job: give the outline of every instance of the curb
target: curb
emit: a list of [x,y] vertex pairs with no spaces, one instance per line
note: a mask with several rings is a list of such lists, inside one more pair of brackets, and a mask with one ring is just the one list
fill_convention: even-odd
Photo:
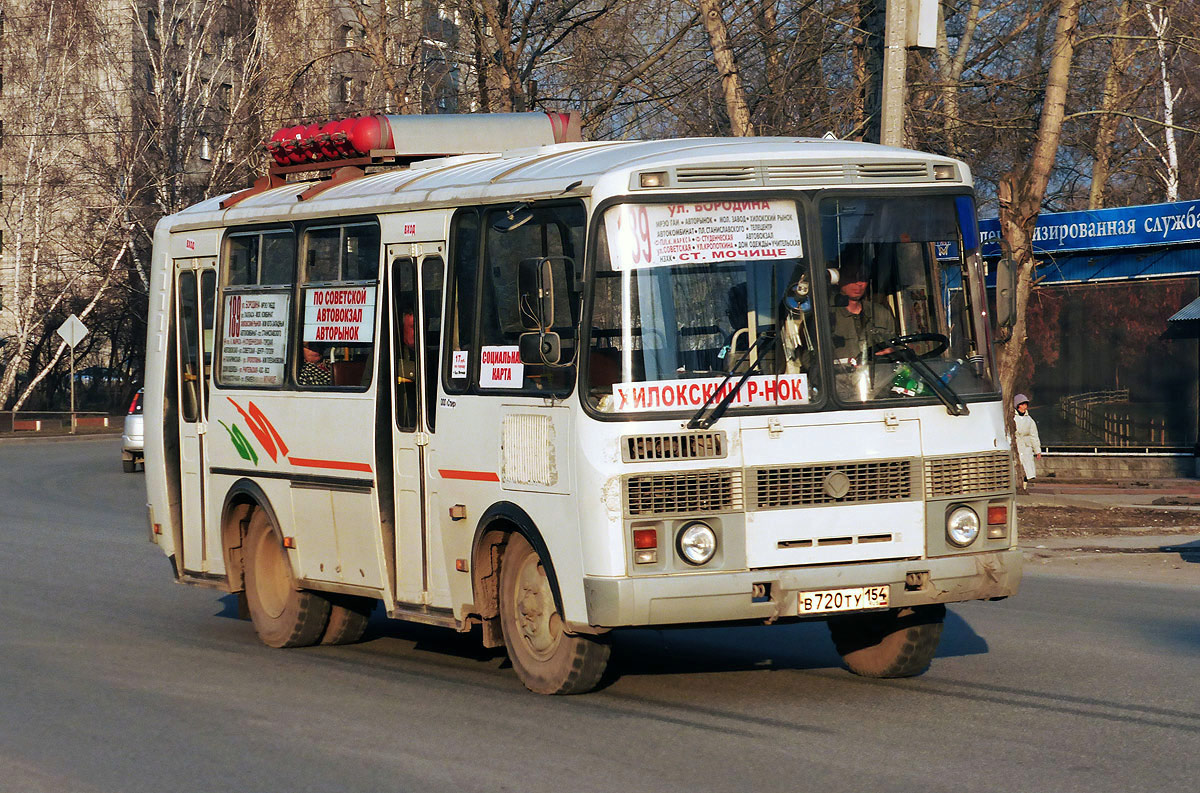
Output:
[[1187,538],[1183,543],[1161,544],[1163,543],[1118,545],[1112,544],[1091,544],[1084,542],[1054,547],[1022,545],[1017,546],[1025,558],[1041,558],[1082,555],[1127,555],[1150,554],[1177,554],[1184,558],[1196,557],[1200,561],[1200,543],[1193,538]]

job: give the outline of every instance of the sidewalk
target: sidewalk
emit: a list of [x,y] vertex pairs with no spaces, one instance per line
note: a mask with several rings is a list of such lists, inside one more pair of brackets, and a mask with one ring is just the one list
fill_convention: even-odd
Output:
[[1196,530],[1164,534],[1160,528],[1131,526],[1118,529],[1117,533],[1092,536],[1070,536],[1043,538],[1019,539],[1019,546],[1030,556],[1067,553],[1177,553],[1189,561],[1200,561],[1200,479],[1129,480],[1108,482],[1092,481],[1057,481],[1048,478],[1030,486],[1028,492],[1017,494],[1018,516],[1022,507],[1069,507],[1094,510],[1135,509],[1151,514],[1156,512],[1195,513]]

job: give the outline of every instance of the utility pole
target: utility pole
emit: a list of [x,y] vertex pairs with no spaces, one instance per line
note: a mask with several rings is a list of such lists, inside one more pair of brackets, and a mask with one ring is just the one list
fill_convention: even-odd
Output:
[[932,49],[936,44],[938,0],[878,0],[885,4],[882,69],[879,82],[881,99],[880,108],[879,142],[884,145],[901,147],[905,145],[904,122],[907,99],[906,70],[908,49]]
[[907,94],[906,86],[907,53],[906,46],[908,19],[908,0],[886,0],[886,11],[883,66],[880,143],[884,145],[902,147],[905,141],[904,130],[904,120]]

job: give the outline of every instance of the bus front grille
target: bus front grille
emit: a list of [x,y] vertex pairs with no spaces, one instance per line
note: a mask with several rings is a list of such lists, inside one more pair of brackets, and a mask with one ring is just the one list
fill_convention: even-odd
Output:
[[927,459],[925,463],[925,482],[926,498],[955,497],[975,493],[988,493],[1008,490],[1011,486],[1011,454],[1005,450],[986,454]]
[[737,511],[743,508],[741,471],[723,470],[664,474],[633,475],[625,480],[625,507],[627,515],[632,517]]
[[675,174],[678,184],[697,184],[760,183],[757,169],[751,165],[727,165],[725,166],[694,166],[678,168]]
[[894,162],[872,162],[860,163],[854,166],[856,180],[865,181],[933,181],[929,168],[925,162],[903,161]]
[[762,510],[845,503],[884,502],[909,500],[913,498],[914,467],[911,460],[902,459],[867,462],[826,464],[788,467],[754,468],[749,478],[753,491],[750,500],[753,509]]
[[626,436],[621,439],[623,462],[706,459],[723,458],[726,454],[725,432],[721,431],[698,433],[680,433],[649,435]]
[[785,164],[768,165],[767,172],[767,184],[798,184],[821,183],[839,183],[847,181],[846,166],[841,163],[789,163]]

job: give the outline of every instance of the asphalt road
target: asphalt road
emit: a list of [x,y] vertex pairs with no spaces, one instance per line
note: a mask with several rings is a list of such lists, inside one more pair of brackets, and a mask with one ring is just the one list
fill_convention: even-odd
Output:
[[215,591],[175,585],[160,551],[146,541],[143,474],[122,474],[116,439],[0,444],[0,792],[194,791],[606,791],[1195,791],[1200,785],[1200,564],[1193,585],[1150,585],[1037,573],[1010,601],[953,606],[939,656],[924,677],[899,681],[867,681],[841,670],[823,624],[709,630],[621,632],[616,638],[616,678],[605,690],[586,696],[550,699],[526,693],[501,655],[481,650],[469,636],[375,619],[365,641],[349,647],[276,651],[262,647],[229,598]]

